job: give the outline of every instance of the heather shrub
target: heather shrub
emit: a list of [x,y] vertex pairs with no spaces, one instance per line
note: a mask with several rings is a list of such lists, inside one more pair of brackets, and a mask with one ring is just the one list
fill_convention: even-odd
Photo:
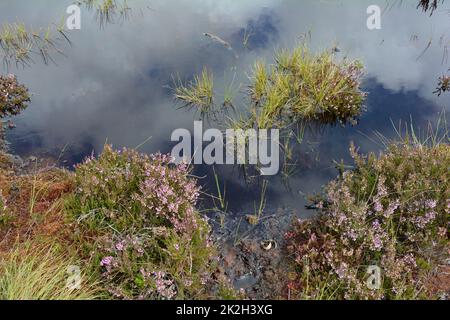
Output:
[[[395,143],[390,145],[386,152],[377,157],[373,154],[361,157],[352,146],[351,150],[356,166],[353,171],[344,172],[342,176],[328,184],[325,194],[318,206],[322,208],[319,218],[295,223],[293,230],[287,234],[288,250],[294,257],[297,279],[288,285],[297,298],[372,299],[399,299],[432,298],[424,284],[424,279],[435,264],[448,258],[450,201],[450,148],[448,144],[435,144],[430,146],[416,143]],[[367,283],[368,277],[367,270],[368,266],[378,266],[381,270],[381,285],[379,289],[370,289]]]
[[[80,229],[80,235],[90,244],[89,251],[94,251],[92,258],[94,268],[100,273],[109,292],[114,298],[135,299],[167,299],[208,297],[207,287],[212,284],[212,274],[215,261],[214,257],[215,251],[210,239],[210,229],[208,224],[194,208],[201,191],[195,180],[189,176],[189,169],[187,165],[172,165],[170,156],[158,154],[154,155],[144,155],[132,150],[114,151],[110,146],[106,146],[98,160],[91,157],[76,168],[75,179],[77,190],[67,201],[66,209],[78,222]],[[87,234],[91,240],[86,240]]]
[[18,115],[22,111],[27,108],[27,103],[30,102],[30,97],[28,91],[26,87],[18,83],[17,79],[14,75],[10,75],[4,76],[0,75],[0,119],[11,116]]

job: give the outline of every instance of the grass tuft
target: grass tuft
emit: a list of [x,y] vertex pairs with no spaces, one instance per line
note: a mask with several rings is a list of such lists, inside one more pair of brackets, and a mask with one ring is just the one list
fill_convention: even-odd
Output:
[[198,109],[202,115],[206,115],[212,109],[214,102],[214,85],[213,74],[204,68],[200,76],[196,75],[193,80],[187,84],[183,84],[179,79],[175,89],[175,98],[183,103],[185,107],[193,108],[194,107]]
[[90,283],[84,274],[80,272],[80,278],[79,287],[74,286],[70,286],[68,269],[71,265],[75,266],[78,262],[74,259],[64,254],[54,245],[42,245],[35,243],[28,242],[23,244],[18,245],[12,250],[0,258],[0,300],[90,300],[100,298],[99,292],[96,286]]

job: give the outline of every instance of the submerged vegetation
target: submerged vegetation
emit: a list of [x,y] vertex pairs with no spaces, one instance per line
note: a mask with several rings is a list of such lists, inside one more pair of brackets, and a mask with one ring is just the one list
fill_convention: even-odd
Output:
[[[337,59],[335,49],[325,51],[315,54],[304,44],[292,50],[283,49],[276,53],[273,64],[268,65],[260,60],[256,61],[250,74],[243,106],[236,105],[233,101],[233,90],[236,75],[230,85],[224,89],[223,102],[215,96],[213,76],[205,67],[200,76],[196,75],[190,83],[184,85],[181,81],[175,82],[174,96],[176,100],[182,103],[182,107],[199,111],[202,117],[207,116],[213,119],[225,132],[229,129],[244,131],[250,136],[254,130],[265,129],[279,129],[281,140],[278,146],[283,153],[283,179],[285,183],[293,173],[294,164],[297,160],[294,156],[294,149],[302,143],[306,128],[315,128],[338,124],[357,123],[359,116],[363,113],[366,94],[361,88],[363,73],[363,65],[357,60]],[[258,163],[254,166],[245,165],[241,166],[246,178],[250,180],[261,171],[262,164]],[[245,141],[246,154],[250,154],[248,139],[244,137]],[[235,86],[241,88],[242,84]]]
[[128,18],[131,9],[128,5],[127,0],[79,0],[77,3],[81,5],[85,5],[88,9],[92,9],[96,11],[97,18],[101,26],[105,25],[106,23],[110,23],[114,22],[117,17],[124,19]]
[[[297,277],[289,285],[293,297],[304,299],[408,299],[437,298],[438,292],[433,292],[428,285],[429,278],[439,265],[444,265],[449,253],[450,179],[450,151],[447,134],[438,141],[434,135],[423,144],[412,135],[408,135],[400,142],[389,142],[387,151],[377,157],[373,153],[366,156],[359,155],[352,145],[351,152],[356,164],[355,170],[343,172],[342,176],[328,184],[325,195],[318,205],[321,210],[319,217],[306,221],[298,221],[287,235],[287,249],[293,257]],[[381,272],[379,287],[368,286],[368,266],[377,266]]]
[[445,1],[443,0],[420,0],[419,5],[418,3],[418,8],[422,8],[423,11],[426,12],[430,11],[430,15],[431,13],[432,15],[437,8],[439,3],[443,3]]

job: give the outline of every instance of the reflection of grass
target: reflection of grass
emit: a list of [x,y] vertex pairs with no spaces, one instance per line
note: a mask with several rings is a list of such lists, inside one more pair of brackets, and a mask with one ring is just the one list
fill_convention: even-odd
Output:
[[192,81],[187,84],[183,84],[180,79],[175,89],[175,98],[184,103],[185,107],[195,107],[203,114],[207,114],[211,109],[213,105],[214,95],[214,90],[213,75],[205,67],[200,76],[195,76],[193,81]]
[[236,73],[234,73],[233,76],[233,78],[229,85],[226,86],[224,92],[224,97],[223,106],[226,107],[230,107],[234,110],[234,106],[233,102],[236,91],[239,91],[239,88],[235,88],[234,86],[236,78]]
[[119,1],[115,0],[82,0],[78,3],[86,5],[87,8],[96,10],[97,16],[101,26],[106,23],[110,23],[115,21],[113,20],[118,16],[121,18],[127,18],[130,10],[131,10],[126,0]]
[[418,3],[418,8],[421,8],[426,12],[430,11],[432,15],[437,8],[439,2],[445,2],[442,0],[420,0],[419,5]]

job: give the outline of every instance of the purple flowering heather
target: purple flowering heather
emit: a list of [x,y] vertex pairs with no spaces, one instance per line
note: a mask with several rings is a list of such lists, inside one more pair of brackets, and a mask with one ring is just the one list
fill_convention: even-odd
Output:
[[[206,220],[201,217],[195,207],[200,195],[200,188],[197,183],[190,175],[190,168],[185,164],[173,165],[171,156],[162,154],[146,155],[127,149],[115,152],[110,145],[106,145],[102,154],[96,159],[92,156],[76,168],[75,177],[76,193],[67,206],[77,218],[81,217],[81,228],[86,224],[90,231],[96,228],[102,231],[93,245],[101,247],[103,258],[100,264],[107,289],[114,297],[124,299],[173,299],[179,297],[206,297],[207,293],[202,281],[209,281],[214,271],[216,252],[210,238],[210,228]],[[186,281],[193,285],[185,286]]]
[[[446,252],[440,246],[448,245],[448,215],[450,211],[450,171],[450,146],[443,144],[429,147],[405,144],[393,144],[386,152],[377,158],[375,155],[359,156],[352,145],[351,152],[356,164],[356,170],[346,172],[339,178],[328,184],[324,198],[327,204],[321,211],[321,215],[316,219],[296,222],[293,231],[286,233],[287,249],[293,256],[293,261],[299,271],[298,279],[289,285],[300,293],[298,298],[312,298],[324,291],[323,284],[325,278],[330,288],[325,288],[337,294],[332,298],[367,299],[401,298],[408,292],[423,294],[424,280],[420,276],[425,273],[418,262],[430,260],[424,254],[429,251]],[[368,265],[375,265],[382,270],[382,281],[380,290],[370,290],[366,284],[367,276],[365,272]]]

